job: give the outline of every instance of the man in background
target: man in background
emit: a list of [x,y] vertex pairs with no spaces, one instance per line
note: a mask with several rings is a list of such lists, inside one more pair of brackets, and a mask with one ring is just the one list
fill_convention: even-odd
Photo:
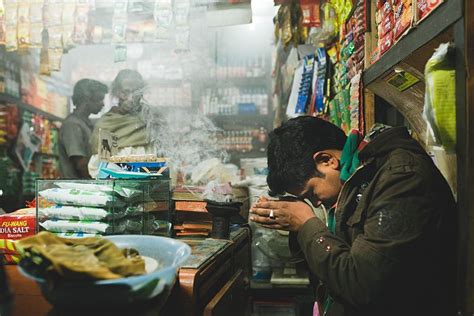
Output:
[[[100,138],[100,130],[105,131],[116,137],[116,143],[117,155],[132,155],[155,154],[155,147],[150,141],[147,130],[146,124],[143,119],[142,111],[143,101],[143,95],[146,85],[140,73],[132,69],[123,69],[118,73],[111,86],[111,90],[112,102],[116,104],[98,120],[94,127],[90,144],[91,144],[92,156],[88,164],[89,172],[93,178],[99,174],[99,168],[100,162],[98,150],[99,144],[106,147]],[[109,150],[103,147],[104,150]]]
[[81,79],[75,84],[72,97],[72,101],[75,108],[72,114],[70,114],[62,124],[59,135],[59,148],[61,176],[64,178],[74,178],[79,179],[90,178],[87,165],[91,155],[90,140],[93,129],[93,125],[89,118],[90,115],[99,113],[102,109],[104,105],[104,98],[108,91],[107,86],[98,81],[90,79]]

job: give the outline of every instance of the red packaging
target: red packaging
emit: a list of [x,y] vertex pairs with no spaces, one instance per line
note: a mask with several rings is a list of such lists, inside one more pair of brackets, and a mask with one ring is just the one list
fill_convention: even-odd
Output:
[[418,22],[422,20],[427,16],[435,9],[445,1],[441,0],[417,0],[417,17]]
[[300,0],[300,5],[303,19],[302,20],[302,25],[308,27],[318,27],[321,25],[320,16],[320,0]]
[[384,16],[393,12],[393,8],[390,2],[388,1],[383,4],[383,5],[380,9],[381,12],[383,16]]
[[393,14],[387,14],[383,19],[381,23],[378,27],[378,33],[380,38],[384,37],[387,33],[393,30],[394,26],[394,18]]
[[18,240],[35,234],[36,222],[36,218],[35,214],[28,213],[26,214],[10,213],[12,214],[8,214],[0,215],[0,239]]
[[32,207],[27,209],[22,209],[9,214],[0,215],[0,254],[3,258],[4,263],[9,264],[18,264],[21,258],[15,246],[15,241],[35,234],[36,224],[36,210]]
[[411,4],[410,2],[402,2],[396,9],[395,14],[395,18],[394,39],[397,40],[405,33],[406,29],[407,30],[411,27],[413,20],[413,13],[412,9]]
[[388,34],[379,41],[379,49],[380,55],[382,55],[392,47],[394,43],[393,34],[394,33],[390,32]]
[[386,0],[377,0],[376,4],[377,8],[378,9],[380,10],[385,4],[385,3],[389,1]]

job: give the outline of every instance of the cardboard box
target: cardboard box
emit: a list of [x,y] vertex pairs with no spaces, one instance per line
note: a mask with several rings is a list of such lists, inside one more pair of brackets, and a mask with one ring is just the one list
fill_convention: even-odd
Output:
[[207,212],[207,211],[206,207],[207,203],[203,201],[175,201],[175,209],[178,211],[200,212]]

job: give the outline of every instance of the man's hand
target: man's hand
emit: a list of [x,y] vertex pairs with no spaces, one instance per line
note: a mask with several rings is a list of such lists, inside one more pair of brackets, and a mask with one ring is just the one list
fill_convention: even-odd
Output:
[[307,204],[301,201],[275,201],[264,198],[260,198],[250,210],[252,214],[250,220],[265,228],[286,230],[291,231],[298,231],[306,221],[315,216],[311,207]]

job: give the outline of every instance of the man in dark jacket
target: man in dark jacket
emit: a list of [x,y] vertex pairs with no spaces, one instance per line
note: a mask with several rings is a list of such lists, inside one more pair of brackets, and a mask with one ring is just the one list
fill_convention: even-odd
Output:
[[[319,305],[319,314],[330,316],[395,316],[418,315],[444,316],[455,315],[456,246],[455,205],[451,190],[431,159],[417,142],[411,138],[406,128],[393,128],[377,131],[366,138],[367,144],[353,134],[347,138],[339,128],[323,120],[312,117],[300,117],[288,121],[271,133],[268,149],[268,185],[273,194],[293,197],[279,200],[260,199],[252,208],[251,220],[267,228],[291,231],[303,253],[310,270],[327,289],[328,295]],[[315,205],[322,203],[329,209],[327,224],[317,218],[303,199],[308,199]]]

